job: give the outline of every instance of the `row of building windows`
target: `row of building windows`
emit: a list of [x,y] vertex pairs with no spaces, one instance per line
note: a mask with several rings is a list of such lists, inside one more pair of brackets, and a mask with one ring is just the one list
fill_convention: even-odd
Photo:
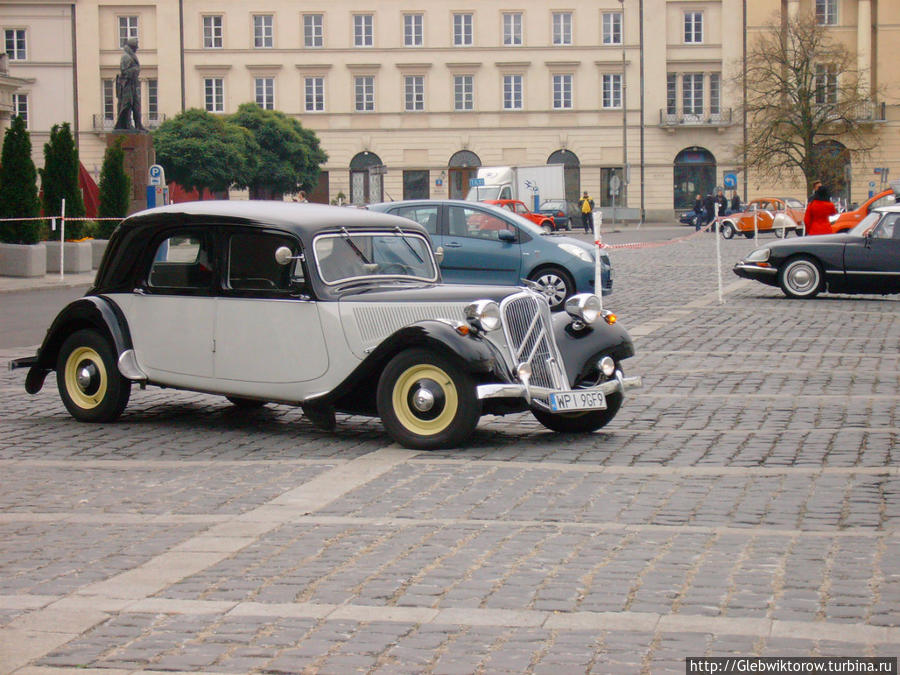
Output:
[[[557,46],[573,45],[573,26],[574,16],[572,12],[551,12],[551,43]],[[304,48],[323,48],[325,44],[324,14],[302,14]],[[474,13],[453,13],[452,18],[452,45],[457,46],[474,46]],[[424,15],[420,13],[403,13],[403,47],[425,47],[424,32]],[[366,13],[352,14],[353,42],[354,47],[374,47],[374,14]],[[520,46],[524,45],[523,24],[523,14],[519,12],[507,12],[502,14],[502,45],[507,46]],[[253,48],[274,48],[274,14],[258,14],[253,16]],[[224,47],[224,15],[203,15],[203,47],[209,49],[219,49]],[[602,14],[602,44],[617,45],[622,43],[622,14],[618,12],[607,12]],[[702,13],[691,12],[692,27],[690,42],[702,42]]]
[[[404,110],[408,112],[424,111],[426,102],[425,77],[420,75],[410,75],[403,78],[403,92]],[[308,112],[325,112],[325,76],[308,76],[303,79],[303,111]],[[361,75],[353,78],[355,112],[375,112],[375,96],[376,78],[371,75]],[[502,75],[502,106],[504,110],[522,110],[524,106],[524,76],[519,74]],[[552,108],[556,110],[569,110],[574,108],[573,74],[553,74],[552,79]],[[474,75],[454,75],[453,80],[453,103],[455,111],[472,111],[475,107]],[[225,78],[212,77],[203,79],[204,107],[208,112],[225,113]],[[602,74],[602,108],[609,109],[622,108],[622,74]],[[275,77],[259,77],[254,79],[254,101],[265,109],[275,109]],[[107,80],[109,92],[105,96],[105,109],[112,109],[112,80]]]
[[[146,116],[149,121],[155,121],[159,119],[158,80],[154,78],[145,80],[144,108]],[[104,79],[102,82],[102,107],[104,120],[115,120],[116,116],[116,107],[114,95],[115,87],[115,81],[112,79]]]

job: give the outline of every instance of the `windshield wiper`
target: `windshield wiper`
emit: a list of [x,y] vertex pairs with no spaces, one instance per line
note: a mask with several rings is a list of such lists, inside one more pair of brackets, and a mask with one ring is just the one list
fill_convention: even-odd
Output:
[[362,261],[367,265],[371,264],[370,262],[363,253],[358,247],[352,239],[346,229],[342,227],[340,231],[342,238],[347,244]]
[[416,251],[405,237],[402,231],[398,225],[396,230],[402,240],[410,251],[415,257],[419,263],[424,263],[424,261],[421,257]]

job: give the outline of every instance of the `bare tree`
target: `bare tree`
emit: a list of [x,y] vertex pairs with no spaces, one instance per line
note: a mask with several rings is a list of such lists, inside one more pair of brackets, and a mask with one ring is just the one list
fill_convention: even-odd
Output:
[[786,180],[799,170],[805,176],[808,189],[814,180],[821,179],[835,188],[843,182],[843,166],[851,160],[867,156],[877,143],[869,128],[874,112],[874,98],[868,84],[857,69],[856,55],[835,39],[825,26],[818,25],[813,13],[779,20],[768,25],[748,45],[746,68],[737,78],[737,87],[746,89],[746,100],[741,107],[748,129],[745,143],[737,147],[738,156],[744,156],[748,165],[764,178],[775,181]]

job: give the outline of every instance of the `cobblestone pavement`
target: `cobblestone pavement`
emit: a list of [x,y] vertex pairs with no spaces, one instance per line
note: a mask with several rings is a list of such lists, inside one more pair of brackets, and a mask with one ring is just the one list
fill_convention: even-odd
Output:
[[[900,402],[900,298],[827,296],[811,301],[789,301],[778,290],[734,278],[729,267],[753,242],[722,241],[724,304],[718,304],[714,237],[705,233],[678,244],[612,251],[617,291],[605,300],[635,336],[638,355],[625,365],[645,380],[606,430],[580,438],[549,433],[527,414],[483,420],[468,448],[420,454],[393,446],[376,419],[340,416],[338,433],[316,432],[296,409],[280,406],[245,413],[212,396],[137,388],[120,423],[102,426],[77,424],[66,415],[51,380],[35,398],[24,394],[21,371],[0,376],[0,673],[45,674],[68,672],[347,673],[683,673],[685,656],[768,655],[896,656],[900,650]],[[29,352],[14,349],[0,355],[3,360]]]

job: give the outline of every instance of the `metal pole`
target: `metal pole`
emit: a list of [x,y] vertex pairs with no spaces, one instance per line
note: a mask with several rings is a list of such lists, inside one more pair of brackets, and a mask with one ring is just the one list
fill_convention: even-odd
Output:
[[716,237],[716,267],[718,290],[718,300],[719,304],[724,304],[721,270],[721,259],[720,224],[718,220],[718,211],[719,205],[715,202],[714,207],[715,239]]
[[60,238],[60,279],[64,280],[64,255],[65,233],[65,197],[61,201],[61,214],[60,221],[61,225]]
[[594,278],[594,287],[596,294],[600,300],[601,310],[603,306],[602,265],[601,257],[602,245],[602,212],[599,212],[598,218],[594,218],[594,240],[596,247]]
[[621,33],[622,47],[622,82],[621,87],[622,121],[623,133],[622,186],[622,193],[623,197],[621,201],[622,206],[627,205],[628,184],[627,180],[628,176],[627,167],[628,158],[627,147],[627,112],[626,89],[626,51],[625,28],[624,0],[619,0],[622,11],[621,15],[622,19]]
[[758,211],[754,209],[754,242],[755,246],[758,246],[758,224],[757,219],[758,215]]

